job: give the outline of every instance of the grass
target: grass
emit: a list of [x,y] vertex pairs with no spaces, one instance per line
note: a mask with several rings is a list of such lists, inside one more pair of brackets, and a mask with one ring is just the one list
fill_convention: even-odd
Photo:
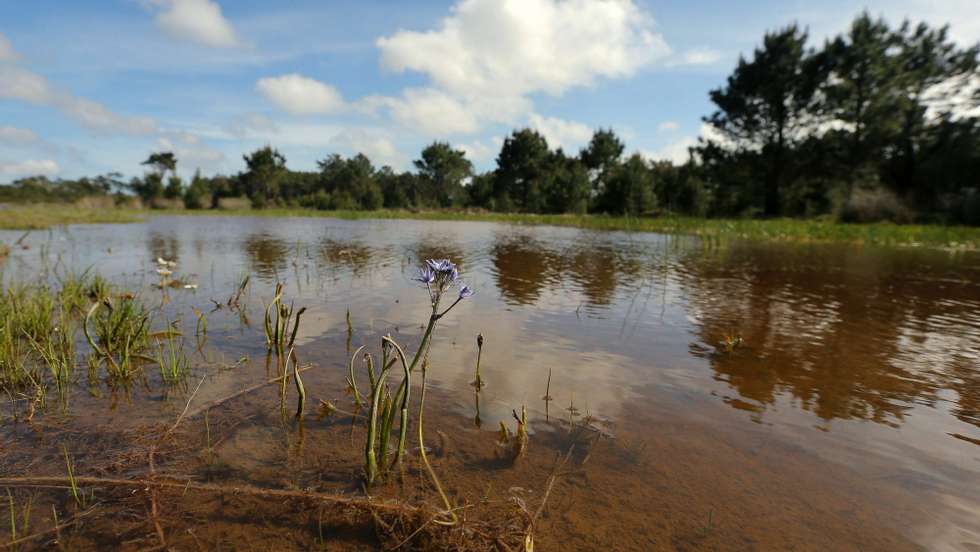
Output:
[[[97,376],[99,365],[104,359],[109,380],[128,379],[138,368],[136,361],[149,344],[149,310],[133,295],[116,293],[114,300],[111,286],[100,276],[87,271],[79,274],[67,274],[58,280],[57,286],[46,283],[0,285],[0,390],[25,398],[30,401],[29,416],[33,415],[35,406],[43,406],[47,387],[52,384],[57,390],[61,406],[65,408],[79,358],[75,340],[80,325],[93,353],[89,356],[88,368],[90,381]],[[186,369],[186,361],[179,363],[183,350],[168,342],[171,348],[167,363],[160,368],[174,368],[167,373],[178,373]]]
[[491,222],[524,225],[548,225],[598,230],[651,232],[682,235],[695,235],[710,239],[742,239],[766,241],[832,242],[872,245],[922,246],[980,250],[980,227],[929,225],[901,225],[890,223],[845,224],[829,219],[708,219],[692,217],[667,216],[656,218],[643,218],[595,215],[548,215],[451,210],[416,211],[400,210],[354,211],[322,211],[298,208],[278,208],[258,210],[182,210],[89,209],[60,205],[10,205],[3,209],[0,219],[0,229],[21,229],[44,228],[60,224],[89,223],[134,222],[146,217],[169,215],[283,217],[323,217],[349,220],[394,219]]
[[[146,216],[146,212],[132,209],[92,209],[79,207],[69,204],[39,204],[21,205],[6,205],[0,209],[0,230],[31,230],[46,229],[53,226],[70,224],[105,223],[120,223],[137,222]],[[0,250],[5,248],[0,245]]]

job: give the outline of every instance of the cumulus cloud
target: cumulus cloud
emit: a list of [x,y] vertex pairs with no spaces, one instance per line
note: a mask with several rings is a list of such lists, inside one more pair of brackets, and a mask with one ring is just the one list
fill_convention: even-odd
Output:
[[95,131],[136,135],[150,134],[156,130],[156,124],[152,119],[145,117],[132,117],[116,114],[97,102],[74,96],[67,92],[52,87],[44,77],[23,68],[12,66],[0,66],[0,99],[15,99],[39,105],[52,106],[73,118],[85,126]]
[[697,136],[686,136],[674,141],[655,151],[642,151],[641,154],[652,160],[669,160],[676,164],[681,164],[687,162],[690,157],[689,149],[697,145],[700,138],[701,139],[713,141],[720,144],[724,147],[731,143],[712,126],[706,123],[702,123]]
[[407,163],[405,158],[385,133],[361,128],[343,129],[335,135],[330,141],[331,146],[347,152],[351,155],[362,153],[377,165],[388,165],[397,169],[404,168]]
[[[377,40],[384,68],[397,72],[414,71],[428,76],[433,85],[423,91],[406,91],[401,98],[374,99],[376,105],[387,107],[395,119],[409,125],[425,121],[424,129],[434,134],[473,133],[487,122],[512,123],[530,115],[533,105],[529,96],[538,92],[557,96],[572,88],[593,85],[599,78],[622,78],[631,76],[644,66],[670,54],[663,36],[653,31],[653,18],[630,0],[460,0],[434,30],[424,32],[403,30]],[[441,109],[450,114],[441,121],[430,116]]]
[[11,126],[0,126],[0,144],[12,146],[20,146],[36,144],[40,142],[38,136],[32,131],[28,129],[24,129]]
[[152,0],[151,4],[160,10],[155,19],[156,24],[167,33],[176,38],[190,41],[207,46],[223,48],[237,46],[240,42],[233,28],[223,15],[220,6],[215,2],[208,0]]
[[345,104],[341,95],[334,87],[305,76],[293,73],[279,76],[262,78],[256,84],[256,90],[272,103],[288,112],[296,115],[333,113],[343,109]]
[[520,94],[542,91],[557,95],[572,87],[592,84],[597,77],[625,77],[634,74],[640,67],[668,53],[669,49],[661,36],[652,31],[653,19],[630,0],[463,0],[452,8],[452,14],[443,20],[437,30],[422,32],[404,30],[378,40],[384,66],[395,71],[411,70],[427,74],[441,87],[459,94],[510,92]]
[[26,160],[17,162],[0,162],[0,174],[10,177],[37,176],[50,176],[60,172],[60,168],[56,162],[52,160]]
[[573,121],[569,121],[554,117],[547,117],[536,114],[532,114],[529,119],[529,125],[545,137],[550,147],[555,148],[560,147],[567,151],[577,150],[588,142],[593,133],[592,129],[585,124]]
[[482,141],[478,140],[473,142],[454,145],[456,148],[463,151],[468,159],[477,163],[490,161],[494,159],[499,152],[504,140],[498,136],[494,136],[488,141]]
[[679,129],[679,123],[675,121],[664,121],[658,125],[658,130],[667,132],[671,131],[675,131]]
[[407,128],[417,129],[429,135],[443,136],[448,135],[473,133],[479,130],[480,122],[472,106],[445,92],[432,88],[411,88],[403,91],[401,97],[371,96],[363,99],[359,105],[372,113],[379,108],[387,109],[392,119]]
[[0,34],[0,62],[7,61],[15,61],[20,58],[9,41],[1,32]]

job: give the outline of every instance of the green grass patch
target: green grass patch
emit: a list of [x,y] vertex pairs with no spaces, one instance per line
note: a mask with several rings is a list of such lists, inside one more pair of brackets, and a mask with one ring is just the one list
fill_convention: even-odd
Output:
[[110,208],[95,209],[80,207],[70,204],[31,204],[27,205],[17,204],[0,205],[0,230],[30,230],[45,229],[53,226],[71,224],[102,223],[121,223],[136,222],[146,215],[146,211]]

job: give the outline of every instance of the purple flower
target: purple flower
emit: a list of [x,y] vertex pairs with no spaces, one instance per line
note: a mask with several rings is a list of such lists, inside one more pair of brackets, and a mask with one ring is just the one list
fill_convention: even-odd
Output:
[[475,292],[466,284],[462,284],[459,291],[459,299],[465,299],[473,296]]
[[444,273],[448,273],[455,269],[455,265],[448,259],[444,259],[438,260],[430,259],[425,262],[433,271],[438,272]]
[[436,274],[434,270],[428,266],[424,266],[419,269],[418,275],[413,279],[425,284],[430,284],[434,283],[436,278]]

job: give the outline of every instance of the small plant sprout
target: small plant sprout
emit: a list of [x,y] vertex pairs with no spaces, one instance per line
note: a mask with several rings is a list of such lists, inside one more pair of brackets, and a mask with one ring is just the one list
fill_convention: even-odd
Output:
[[549,418],[549,412],[550,402],[554,400],[550,393],[550,386],[552,374],[552,370],[553,369],[549,368],[545,395],[541,399],[545,402],[545,406],[546,422]]
[[204,313],[200,310],[196,308],[193,308],[193,311],[197,319],[196,328],[196,337],[200,338],[207,336],[207,319]]
[[480,389],[486,385],[481,376],[480,368],[484,338],[483,334],[481,333],[477,336],[476,340],[478,348],[478,353],[476,365],[476,377],[472,384],[478,391]]
[[515,461],[525,455],[529,439],[526,428],[527,424],[527,415],[526,406],[522,406],[522,411],[519,417],[514,409],[511,413],[517,422],[517,431],[514,439],[513,458]]
[[84,498],[80,492],[74,474],[74,463],[68,452],[67,446],[63,445],[63,452],[66,464],[68,478],[70,486],[70,492],[73,499],[79,507],[84,508],[85,504]]

